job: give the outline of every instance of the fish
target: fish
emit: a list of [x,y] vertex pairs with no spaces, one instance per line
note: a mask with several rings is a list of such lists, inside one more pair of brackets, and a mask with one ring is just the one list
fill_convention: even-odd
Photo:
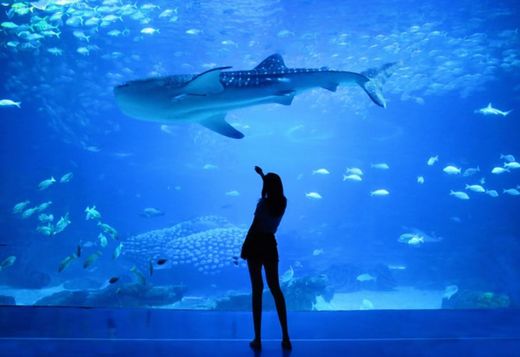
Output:
[[508,194],[513,196],[517,196],[520,195],[520,191],[515,188],[510,188],[512,189],[503,189],[503,194]]
[[28,218],[34,214],[37,210],[37,207],[32,207],[34,208],[29,208],[22,213],[22,218],[24,219]]
[[230,138],[239,139],[245,135],[225,121],[227,111],[263,104],[272,103],[290,105],[296,95],[316,87],[321,87],[334,92],[340,84],[358,84],[376,105],[385,108],[387,105],[382,93],[382,85],[390,75],[395,63],[388,63],[377,69],[373,69],[360,73],[330,70],[326,69],[288,68],[280,54],[272,54],[252,70],[238,71],[225,71],[232,67],[217,67],[196,75],[177,75],[131,81],[114,87],[115,99],[122,112],[128,116],[140,120],[160,122],[164,124],[175,122],[195,122],[215,132]]
[[113,253],[113,259],[117,259],[121,254],[123,247],[123,243],[120,243],[115,249]]
[[354,167],[352,168],[347,168],[346,171],[347,174],[353,174],[359,176],[363,176],[363,172],[360,168]]
[[423,176],[418,176],[417,179],[417,183],[420,184],[424,184],[425,180]]
[[10,99],[1,99],[0,102],[0,107],[14,107],[21,108],[21,102],[17,102]]
[[516,161],[514,156],[510,154],[500,154],[500,159],[502,159],[508,162],[512,162]]
[[77,257],[75,254],[73,254],[64,258],[59,264],[58,268],[58,272],[61,272],[68,268],[70,265]]
[[60,183],[66,183],[70,182],[73,177],[73,173],[71,172],[69,172],[65,174],[60,178]]
[[403,243],[409,243],[409,241],[415,237],[420,237],[424,243],[436,243],[441,242],[444,238],[436,235],[434,231],[429,234],[420,229],[412,227],[403,227],[409,231],[400,235],[398,242]]
[[22,212],[30,203],[30,201],[28,200],[26,200],[15,204],[12,211],[13,214],[17,214]]
[[294,277],[294,270],[292,266],[290,266],[288,270],[284,272],[280,278],[280,281],[283,283],[289,283]]
[[90,36],[84,35],[86,34],[82,31],[78,30],[74,30],[73,32],[73,36],[77,38],[81,41],[84,41],[89,42],[90,40]]
[[4,270],[9,267],[13,265],[14,264],[16,260],[16,256],[9,256],[3,260],[0,264],[0,271]]
[[415,235],[406,243],[409,245],[414,246],[418,246],[423,243],[424,243],[424,237],[416,235]]
[[163,11],[162,11],[160,15],[159,14],[159,18],[170,17],[175,13],[177,13],[177,9],[167,9]]
[[343,177],[343,181],[354,181],[358,182],[362,181],[362,177],[358,175],[354,174],[346,175],[344,173]]
[[59,233],[63,231],[71,222],[69,218],[69,213],[66,213],[65,216],[60,217],[59,221],[56,224],[54,235]]
[[99,233],[98,237],[101,247],[104,248],[108,245],[108,240],[104,234],[103,233]]
[[48,48],[47,51],[55,56],[61,56],[63,54],[63,50],[59,48],[55,47],[50,47],[52,48]]
[[371,164],[371,168],[383,170],[388,170],[390,168],[388,164],[386,163],[374,163],[376,164]]
[[485,193],[491,197],[495,198],[499,196],[498,192],[495,190],[487,190]]
[[111,277],[108,281],[109,284],[113,284],[119,281],[119,277]]
[[506,172],[509,172],[509,169],[501,167],[494,167],[491,171],[492,174],[502,174]]
[[167,259],[162,258],[158,258],[156,263],[160,266],[165,264],[167,261]]
[[75,253],[76,257],[79,257],[77,258],[81,257],[82,248],[80,244],[78,244],[76,248],[76,252]]
[[142,34],[151,35],[158,33],[160,33],[159,29],[156,29],[151,27],[148,27],[141,29],[141,31],[140,31]]
[[432,166],[439,160],[438,155],[430,157],[427,161],[427,165],[429,166]]
[[509,169],[519,169],[520,167],[520,163],[516,162],[517,161],[512,161],[510,162],[504,163],[504,168]]
[[53,214],[50,214],[42,213],[38,216],[38,220],[43,223],[48,223],[53,222],[54,218]]
[[185,31],[186,34],[193,35],[197,35],[201,33],[202,31],[198,29],[192,28],[193,29],[189,29]]
[[356,279],[357,280],[360,282],[375,281],[377,278],[367,273],[364,273],[357,276]]
[[451,195],[459,199],[464,200],[469,200],[470,198],[470,196],[466,193],[462,191],[456,191],[450,190],[450,195]]
[[377,189],[370,192],[370,196],[380,197],[384,196],[388,196],[390,193],[388,190],[384,189]]
[[470,185],[466,184],[465,188],[466,190],[470,190],[474,192],[480,193],[484,193],[487,191],[481,185],[473,184],[475,185]]
[[163,216],[164,214],[165,213],[155,208],[151,208],[151,207],[149,208],[145,208],[141,214],[139,214],[143,217],[150,218]]
[[502,116],[504,117],[508,115],[513,111],[511,110],[507,111],[503,111],[493,107],[491,102],[489,102],[489,103],[486,107],[475,110],[475,114],[476,113],[484,115],[489,115]]
[[317,200],[322,199],[322,197],[319,193],[315,192],[309,192],[305,194],[306,197],[310,199],[314,199]]
[[52,178],[41,181],[38,185],[39,190],[44,190],[46,189],[55,183],[56,181],[54,177],[50,177]]
[[469,168],[465,170],[464,169],[463,175],[464,177],[468,177],[476,174],[476,173],[480,172],[480,169],[478,165],[476,168]]
[[314,170],[312,172],[313,175],[318,175],[316,174],[322,175],[326,175],[330,174],[329,170],[328,170],[325,168],[322,168]]
[[99,211],[98,212],[95,205],[91,207],[87,206],[84,211],[86,214],[86,220],[97,220],[101,219],[101,215]]
[[0,25],[2,28],[10,30],[10,29],[14,29],[18,28],[19,25],[15,24],[17,23],[9,22],[2,22]]
[[408,268],[404,265],[396,264],[389,264],[387,265],[388,269],[393,270],[405,270]]
[[229,191],[224,194],[231,197],[238,197],[240,195],[239,191],[235,190],[231,190],[233,191]]
[[146,279],[143,273],[134,265],[135,266],[132,266],[130,270],[134,275],[139,284],[144,285],[146,284]]
[[104,233],[108,234],[112,239],[117,239],[118,234],[117,230],[112,227],[109,225],[100,221],[98,221],[98,226],[102,229]]
[[448,165],[442,170],[446,173],[450,175],[456,175],[461,174],[461,169],[456,167],[452,165]]
[[38,212],[41,212],[45,210],[51,205],[52,205],[52,201],[49,201],[42,203],[39,205],[35,207]]
[[52,225],[50,224],[46,224],[48,225],[40,226],[39,226],[36,228],[37,232],[47,236],[51,236],[54,235],[54,230]]
[[450,285],[446,287],[444,291],[443,298],[450,300],[452,296],[456,294],[458,291],[459,290],[457,285]]
[[90,52],[88,48],[86,47],[80,47],[76,49],[76,52],[79,54],[86,56],[90,54]]
[[364,299],[363,298],[362,303],[360,307],[360,310],[373,310],[375,308],[373,303],[368,299]]
[[87,257],[83,264],[83,268],[86,269],[93,265],[98,258],[102,255],[102,252],[100,251],[96,251],[96,252]]
[[313,256],[318,256],[322,254],[323,254],[324,250],[322,249],[314,249],[312,253]]
[[201,168],[205,170],[210,170],[217,169],[218,167],[217,165],[211,164],[207,163],[209,164],[206,164]]

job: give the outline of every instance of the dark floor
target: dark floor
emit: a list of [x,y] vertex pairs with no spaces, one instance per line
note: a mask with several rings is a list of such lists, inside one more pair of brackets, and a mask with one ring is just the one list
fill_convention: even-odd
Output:
[[[0,307],[0,356],[27,355],[51,355],[55,356],[74,355],[130,355],[153,356],[161,355],[182,356],[228,356],[255,355],[250,351],[247,343],[252,334],[251,318],[249,313],[136,309],[96,309],[41,307]],[[289,314],[289,320],[294,349],[291,355],[296,356],[472,356],[520,356],[520,310],[434,310],[390,311],[319,312],[293,312]],[[280,334],[276,315],[270,311],[263,315],[263,356],[282,355],[279,339]]]

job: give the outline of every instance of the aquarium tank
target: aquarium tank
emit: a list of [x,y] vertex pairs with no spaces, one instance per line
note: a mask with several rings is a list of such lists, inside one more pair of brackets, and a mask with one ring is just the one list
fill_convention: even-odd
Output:
[[[519,5],[517,1],[375,0],[363,1],[207,0],[50,0],[24,1],[4,0],[1,5],[0,160],[0,304],[250,311],[251,290],[246,261],[239,256],[263,188],[254,166],[281,176],[288,205],[277,232],[280,282],[290,311],[511,308],[520,306],[520,107],[520,62]],[[264,309],[275,308],[266,284]]]

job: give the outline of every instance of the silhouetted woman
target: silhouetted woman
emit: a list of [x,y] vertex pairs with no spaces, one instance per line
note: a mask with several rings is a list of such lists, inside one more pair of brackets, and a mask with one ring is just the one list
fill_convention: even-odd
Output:
[[249,344],[255,350],[261,350],[261,325],[263,282],[261,270],[264,266],[267,283],[274,299],[283,335],[282,348],[288,350],[292,349],[288,331],[286,306],[284,296],[279,284],[277,243],[274,235],[286,210],[287,200],[284,195],[281,178],[276,173],[269,173],[265,175],[260,167],[255,166],[255,170],[263,179],[262,193],[254,214],[254,218],[242,247],[241,257],[247,261],[252,287],[252,305],[255,337]]

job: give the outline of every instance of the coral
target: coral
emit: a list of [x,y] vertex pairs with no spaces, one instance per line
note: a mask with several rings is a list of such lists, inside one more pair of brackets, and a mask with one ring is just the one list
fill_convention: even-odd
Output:
[[149,261],[159,258],[167,259],[167,263],[162,267],[167,269],[181,265],[190,265],[196,268],[200,273],[213,275],[222,271],[226,266],[230,266],[234,263],[233,256],[238,256],[247,230],[238,228],[229,223],[225,218],[216,216],[204,216],[188,221],[179,223],[171,227],[147,232],[128,238],[124,243],[123,256],[142,268],[147,268]]

